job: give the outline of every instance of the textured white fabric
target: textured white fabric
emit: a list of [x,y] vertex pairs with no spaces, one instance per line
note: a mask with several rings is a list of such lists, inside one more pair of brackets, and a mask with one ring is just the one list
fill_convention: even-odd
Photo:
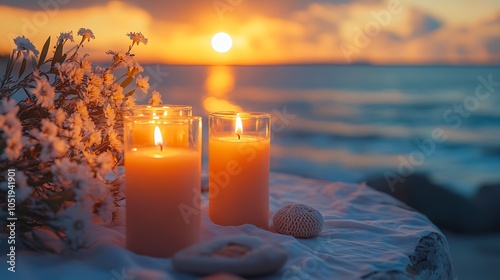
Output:
[[[282,244],[288,252],[289,259],[279,272],[261,279],[357,279],[376,271],[404,271],[410,262],[409,255],[413,254],[420,238],[432,232],[442,233],[424,216],[416,212],[389,196],[378,192],[364,185],[325,182],[281,174],[271,173],[270,206],[271,211],[276,211],[285,205],[301,203],[309,205],[319,210],[324,215],[324,227],[319,237],[310,239],[300,239],[263,230],[250,225],[224,227],[213,224],[208,217],[206,209],[202,211],[202,239],[228,234],[245,234],[258,236],[266,241]],[[197,279],[197,277],[178,273],[173,270],[170,259],[160,259],[137,255],[125,249],[124,225],[109,227],[96,225],[93,232],[96,243],[78,256],[71,257],[59,255],[34,253],[29,251],[17,251],[17,273],[7,272],[6,255],[2,253],[0,257],[0,279],[95,279],[117,280],[128,279]],[[1,243],[1,252],[5,252],[5,238]]]

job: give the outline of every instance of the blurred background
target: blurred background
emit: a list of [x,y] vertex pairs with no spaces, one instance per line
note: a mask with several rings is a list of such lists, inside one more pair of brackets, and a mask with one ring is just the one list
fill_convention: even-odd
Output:
[[[363,182],[400,199],[425,214],[444,231],[448,239],[458,279],[495,279],[500,273],[500,105],[500,2],[495,0],[464,1],[350,0],[282,1],[213,0],[170,1],[106,1],[46,0],[36,1],[0,1],[0,54],[6,56],[14,48],[13,39],[23,34],[40,49],[47,37],[56,38],[60,32],[76,31],[81,27],[90,28],[97,39],[84,44],[84,52],[89,53],[91,61],[105,65],[111,60],[106,50],[126,50],[129,43],[125,33],[141,31],[149,40],[148,44],[136,46],[133,51],[150,77],[150,93],[155,89],[162,94],[164,102],[193,105],[195,115],[206,116],[207,112],[225,110],[265,111],[273,115],[271,170],[330,181]],[[232,41],[211,41],[217,32],[226,32]],[[150,96],[137,94],[138,103],[146,103]]]

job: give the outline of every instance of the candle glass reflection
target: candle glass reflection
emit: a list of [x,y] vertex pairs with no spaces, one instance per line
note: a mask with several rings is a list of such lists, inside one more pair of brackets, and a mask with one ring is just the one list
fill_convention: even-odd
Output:
[[251,224],[263,228],[268,228],[269,198],[270,150],[270,114],[259,113],[215,112],[209,115],[209,215],[213,222],[220,225],[232,226],[246,224]]
[[[137,117],[150,118],[147,122],[135,128],[133,137],[136,143],[141,143],[145,144],[154,142],[153,135],[150,131],[154,130],[156,120],[167,117],[177,117],[192,116],[192,107],[185,105],[160,105],[156,106],[146,105],[137,105],[129,108],[127,115]],[[188,127],[183,124],[173,124],[161,130],[162,134],[163,140],[167,146],[171,147],[175,146],[180,147],[188,147],[188,137],[187,133]]]
[[[200,117],[188,116],[157,116],[153,118],[148,113],[147,117],[143,115],[125,116],[125,153],[126,205],[126,247],[135,253],[156,257],[170,257],[178,251],[195,243],[199,240],[200,228],[200,217],[199,213],[200,205],[201,159],[201,144],[202,133]],[[182,139],[182,143],[169,141],[170,138]],[[145,139],[144,134],[152,135]]]

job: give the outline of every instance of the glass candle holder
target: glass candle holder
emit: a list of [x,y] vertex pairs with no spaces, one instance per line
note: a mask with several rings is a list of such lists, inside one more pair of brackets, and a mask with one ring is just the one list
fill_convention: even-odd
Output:
[[213,222],[220,225],[233,226],[245,224],[251,224],[263,228],[268,228],[269,198],[270,152],[270,115],[265,113],[256,113],[217,112],[209,114],[209,215]]
[[[136,105],[128,109],[127,115],[137,117],[144,117],[145,122],[135,128],[133,132],[133,137],[136,144],[140,143],[146,145],[154,141],[152,131],[156,125],[155,122],[161,118],[170,117],[175,117],[192,116],[192,107],[185,105],[161,105],[157,106],[145,105]],[[188,145],[188,140],[187,133],[188,127],[181,123],[175,125],[173,124],[161,130],[163,140],[168,147],[184,147]]]
[[163,104],[161,105],[137,105],[130,107],[128,111],[128,115],[141,116],[147,116],[151,115],[162,116],[192,116],[192,106],[185,105],[167,104]]
[[[200,228],[200,200],[202,128],[202,117],[190,116],[178,117],[156,116],[129,116],[125,116],[124,127],[126,196],[126,247],[136,253],[150,256],[167,258],[173,256],[176,252],[193,244],[199,240]],[[183,143],[165,141],[170,138],[183,139]],[[144,133],[152,135],[145,141]],[[138,129],[142,133],[135,133]]]

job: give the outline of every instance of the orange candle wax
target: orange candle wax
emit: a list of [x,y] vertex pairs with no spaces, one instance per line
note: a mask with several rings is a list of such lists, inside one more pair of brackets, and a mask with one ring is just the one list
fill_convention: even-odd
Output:
[[209,142],[209,214],[213,222],[220,225],[234,225],[251,224],[263,228],[268,228],[269,202],[270,149],[270,138],[242,134],[241,119],[236,119],[236,130],[234,134],[211,136]]
[[197,242],[199,238],[200,226],[200,213],[186,213],[184,206],[199,211],[200,207],[201,158],[200,151],[180,148],[165,147],[158,125],[154,130],[155,146],[151,147],[126,149],[125,154],[126,204],[126,244],[127,248],[139,254],[165,258],[173,256],[176,252]]

